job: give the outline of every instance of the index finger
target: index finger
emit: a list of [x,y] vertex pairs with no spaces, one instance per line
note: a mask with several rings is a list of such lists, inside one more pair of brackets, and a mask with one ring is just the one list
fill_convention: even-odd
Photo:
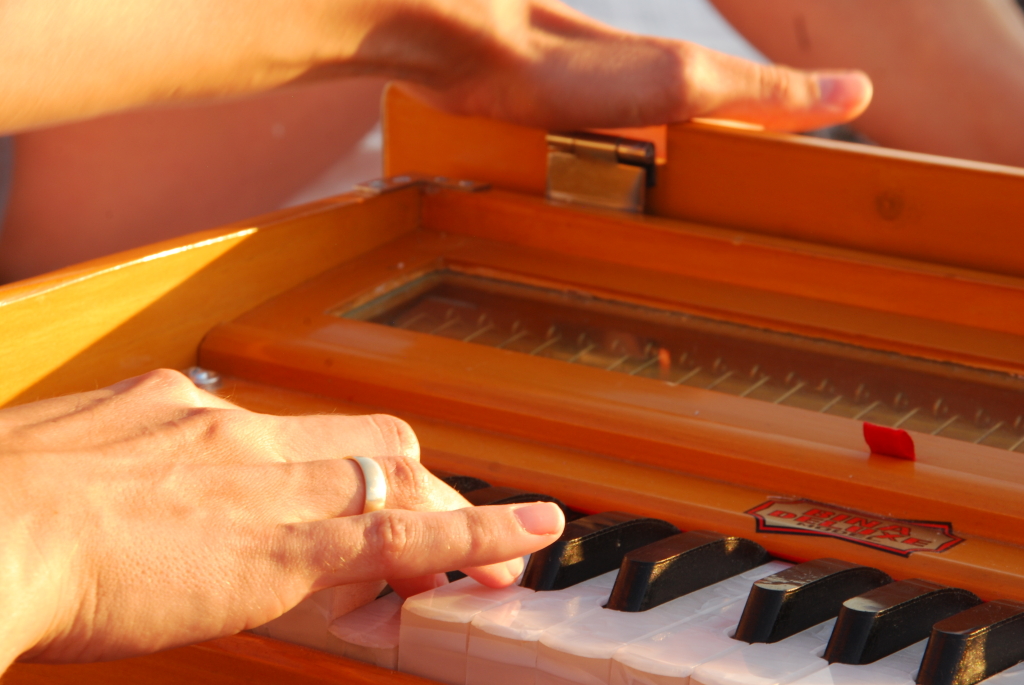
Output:
[[699,117],[718,118],[749,122],[771,130],[786,131],[807,131],[847,122],[861,114],[869,106],[873,93],[872,83],[866,74],[860,71],[805,71],[779,65],[760,64],[690,44],[682,44],[684,64],[683,85],[685,100],[683,110],[677,114],[677,120]]
[[[552,543],[562,532],[564,519],[561,509],[553,503],[537,503],[465,508],[448,512],[413,512],[398,510],[385,510],[366,515],[281,527],[276,546],[283,550],[282,558],[306,560],[304,566],[317,576],[312,581],[314,589],[383,578],[400,580],[425,576],[460,567],[472,570],[502,563],[508,559],[520,558]],[[487,584],[487,577],[474,572],[469,574]]]

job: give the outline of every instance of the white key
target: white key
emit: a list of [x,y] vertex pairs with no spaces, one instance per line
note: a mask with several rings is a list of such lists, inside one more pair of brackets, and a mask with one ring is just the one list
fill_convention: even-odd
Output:
[[539,592],[482,612],[473,619],[469,634],[467,685],[529,685],[534,682],[539,638],[545,630],[587,612],[599,610],[609,597],[618,571],[613,571],[562,590]]
[[1024,662],[997,674],[981,682],[979,685],[1024,685]]
[[698,666],[691,675],[690,685],[778,685],[789,683],[826,668],[828,664],[822,657],[836,620],[832,619],[773,644],[758,643],[748,644],[724,656]]
[[427,592],[408,598],[402,608],[399,653],[399,670],[453,685],[465,684],[469,627],[472,620],[480,612],[534,593],[533,589],[523,588],[516,585],[501,589],[488,588],[467,577]]
[[399,637],[401,609],[403,601],[396,593],[392,592],[350,612],[334,620],[329,627],[329,634],[327,638],[327,651],[343,656],[390,669],[396,669],[398,665]]
[[538,671],[536,681],[539,685],[571,683],[594,685],[606,685],[610,682],[611,660],[616,651],[626,644],[679,622],[720,609],[747,596],[755,581],[791,566],[781,562],[771,562],[755,569],[707,587],[643,612],[621,612],[604,609],[586,614],[549,629],[542,634],[538,651]]
[[927,640],[923,640],[870,664],[859,665],[841,664],[831,664],[826,668],[796,681],[792,685],[914,685],[917,673],[924,655]]
[[745,600],[740,600],[721,609],[677,624],[628,644],[618,650],[613,657],[611,667],[611,685],[687,685],[694,669],[701,664],[721,657],[746,645],[732,638],[745,605]]

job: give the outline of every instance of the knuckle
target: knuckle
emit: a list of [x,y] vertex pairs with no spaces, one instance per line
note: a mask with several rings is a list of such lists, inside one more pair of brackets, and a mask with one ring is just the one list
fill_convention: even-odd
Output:
[[403,560],[407,557],[414,537],[411,530],[410,519],[402,512],[390,510],[386,510],[374,514],[371,522],[366,531],[366,539],[368,548],[384,567],[384,577],[390,577],[394,570],[402,566]]
[[198,403],[199,392],[195,384],[179,371],[163,368],[151,371],[136,377],[129,390],[132,390],[169,396],[174,399],[192,404]]
[[203,445],[207,450],[215,449],[217,453],[233,454],[236,449],[250,451],[257,447],[253,442],[253,433],[246,425],[245,412],[235,410],[205,407],[194,407],[189,409],[175,422],[194,444]]
[[419,443],[414,432],[408,423],[396,417],[382,414],[375,414],[368,417],[377,432],[381,442],[381,454],[398,455],[415,459],[419,459]]
[[705,50],[690,44],[684,44],[678,48],[676,61],[673,66],[675,76],[667,82],[679,84],[679,88],[668,88],[674,120],[686,120],[705,113],[714,107],[717,95],[714,91],[714,69]]
[[758,71],[758,90],[763,100],[775,103],[785,103],[791,98],[795,91],[794,74],[789,70],[776,67],[765,67]]
[[401,457],[394,457],[380,460],[387,476],[389,489],[389,500],[393,498],[395,503],[403,507],[414,508],[430,501],[430,491],[433,478],[429,471],[417,461]]
[[499,517],[504,518],[504,512],[482,510],[478,508],[463,510],[463,533],[466,537],[466,547],[476,553],[481,552],[495,536],[497,530],[501,530],[501,525],[496,525]]

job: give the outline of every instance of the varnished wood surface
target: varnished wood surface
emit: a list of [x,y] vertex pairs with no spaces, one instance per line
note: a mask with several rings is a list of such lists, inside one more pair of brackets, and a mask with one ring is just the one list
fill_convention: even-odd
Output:
[[[424,197],[423,227],[442,232],[462,234],[500,242],[454,250],[450,259],[581,287],[590,292],[604,292],[613,297],[643,295],[653,303],[763,326],[947,361],[956,361],[1019,373],[1024,372],[1024,279],[954,268],[663,219],[556,207],[542,200],[494,191],[469,196],[445,191]],[[543,258],[510,248],[509,244],[552,252],[562,258],[558,266],[542,276],[531,266]],[[597,277],[588,278],[585,258],[606,264]]]
[[[661,216],[991,272],[1024,276],[1024,253],[1008,247],[1019,244],[1024,213],[1024,170],[1002,166],[791,135],[739,130],[702,124],[675,124],[667,129],[667,163],[658,169],[658,185],[650,191],[650,212]],[[545,187],[546,155],[543,131],[440,113],[393,88],[388,93],[384,108],[385,168],[389,174],[416,172],[486,181],[501,188],[543,195]]]
[[430,467],[476,476],[493,483],[554,494],[572,506],[588,512],[623,510],[671,521],[684,530],[708,529],[754,539],[776,555],[796,561],[829,556],[880,568],[898,579],[918,577],[971,590],[988,600],[1000,597],[1024,599],[1024,548],[975,537],[944,554],[917,553],[905,558],[836,539],[757,533],[751,516],[744,512],[779,492],[764,487],[741,485],[734,480],[710,480],[651,463],[635,453],[629,460],[611,456],[604,450],[588,451],[568,448],[460,425],[458,421],[439,419],[407,411],[395,411],[388,405],[357,404],[347,400],[285,390],[275,386],[234,378],[225,385],[223,395],[251,410],[274,414],[335,412],[356,414],[390,410],[410,422],[423,444],[423,463]]
[[183,368],[194,364],[197,344],[214,324],[231,318],[274,295],[417,226],[420,195],[414,189],[367,200],[353,195],[325,201],[109,257],[44,276],[0,288],[0,406],[100,387],[158,367]]
[[142,657],[107,663],[63,665],[15,664],[0,680],[0,685],[243,685],[427,685],[432,681],[331,655],[307,648],[248,634],[242,634],[201,644]]
[[346,280],[361,277],[344,268],[211,332],[202,345],[202,364],[252,380],[484,428],[553,445],[598,452],[698,476],[766,488],[780,495],[801,495],[866,511],[912,519],[952,521],[964,533],[1024,543],[1024,462],[1014,453],[917,434],[918,463],[869,456],[857,421],[691,388],[677,387],[623,375],[328,315],[321,293],[340,301],[347,295]]

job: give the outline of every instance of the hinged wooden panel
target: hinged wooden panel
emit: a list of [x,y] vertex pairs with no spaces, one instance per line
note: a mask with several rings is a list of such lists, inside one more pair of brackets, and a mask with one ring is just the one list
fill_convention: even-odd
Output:
[[[650,191],[649,211],[655,215],[768,234],[1004,274],[1024,275],[1024,252],[1017,249],[1024,220],[1024,170],[1015,168],[786,134],[765,133],[688,122],[668,127],[666,163],[658,169],[658,185]],[[416,172],[485,180],[500,188],[542,195],[545,187],[545,131],[484,120],[447,115],[422,104],[400,90],[391,87],[384,102],[385,168],[388,174]]]

